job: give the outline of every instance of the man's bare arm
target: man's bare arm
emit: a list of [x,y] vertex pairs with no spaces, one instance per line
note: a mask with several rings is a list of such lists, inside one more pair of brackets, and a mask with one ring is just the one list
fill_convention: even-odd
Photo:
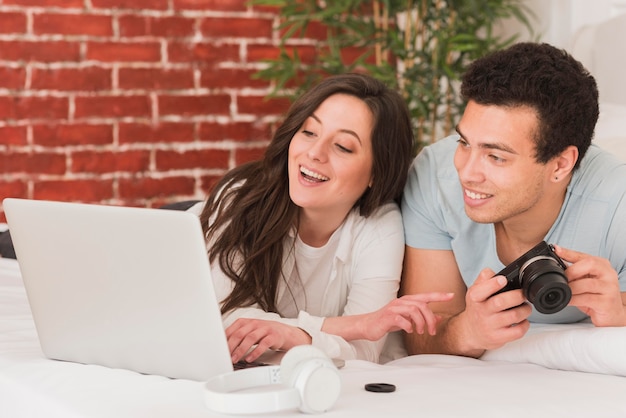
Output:
[[406,246],[401,291],[402,295],[436,291],[454,293],[453,299],[448,302],[430,304],[431,310],[442,318],[437,327],[437,334],[433,336],[415,333],[405,333],[405,344],[409,354],[461,354],[454,333],[454,319],[450,325],[450,320],[465,309],[465,296],[467,289],[458,270],[455,258],[451,250],[423,250]]
[[478,358],[488,349],[494,349],[523,336],[530,327],[527,319],[531,311],[530,305],[526,304],[521,290],[514,290],[491,297],[507,283],[503,276],[494,277],[494,272],[488,269],[482,271],[471,288],[467,288],[460,274],[452,251],[416,249],[406,246],[401,293],[410,294],[429,292],[451,292],[455,294],[451,301],[428,304],[433,312],[441,317],[435,336],[421,335],[415,332],[406,334],[405,342],[407,350],[410,354],[448,354],[461,355]]

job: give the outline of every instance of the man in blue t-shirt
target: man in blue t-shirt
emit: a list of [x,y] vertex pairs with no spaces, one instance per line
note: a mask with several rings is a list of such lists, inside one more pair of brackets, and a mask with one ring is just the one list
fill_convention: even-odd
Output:
[[[456,130],[458,134],[441,140],[423,149],[411,168],[402,204],[406,243],[402,293],[455,292],[452,301],[431,304],[433,311],[441,316],[436,335],[405,334],[408,353],[442,353],[479,357],[487,350],[497,348],[524,335],[529,330],[529,322],[573,322],[588,318],[597,326],[626,326],[626,164],[591,143],[598,116],[598,94],[596,82],[580,63],[563,51],[546,44],[520,43],[475,61],[463,76],[461,94],[468,104]],[[540,313],[526,298],[522,285],[510,287],[505,276],[495,274],[543,241],[553,244],[556,257],[524,259],[526,265],[548,263],[559,258],[564,260],[563,285],[571,295],[570,305],[555,313]]]

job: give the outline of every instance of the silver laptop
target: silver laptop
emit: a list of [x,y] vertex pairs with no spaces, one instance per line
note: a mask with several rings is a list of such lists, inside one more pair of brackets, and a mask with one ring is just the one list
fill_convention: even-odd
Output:
[[82,204],[7,198],[3,202],[5,212],[43,353],[53,359],[127,369],[142,373],[197,380],[205,380],[215,375],[233,370],[220,313],[213,286],[201,226],[197,216],[181,211]]

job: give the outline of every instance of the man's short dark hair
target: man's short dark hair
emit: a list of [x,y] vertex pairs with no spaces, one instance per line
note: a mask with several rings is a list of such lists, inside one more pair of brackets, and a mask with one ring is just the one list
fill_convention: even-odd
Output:
[[480,58],[472,63],[462,77],[461,95],[465,101],[473,101],[479,104],[509,107],[528,106],[535,110],[539,121],[539,128],[536,136],[537,162],[546,163],[570,145],[576,146],[580,153],[576,168],[591,143],[595,126],[599,115],[597,83],[593,77],[582,64],[565,51],[545,43],[522,42]]

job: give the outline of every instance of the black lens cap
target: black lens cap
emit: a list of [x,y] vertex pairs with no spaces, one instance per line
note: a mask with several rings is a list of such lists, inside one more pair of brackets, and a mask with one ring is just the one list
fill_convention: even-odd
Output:
[[392,384],[386,383],[369,383],[365,385],[365,390],[370,392],[387,393],[393,392],[396,390],[396,386]]

